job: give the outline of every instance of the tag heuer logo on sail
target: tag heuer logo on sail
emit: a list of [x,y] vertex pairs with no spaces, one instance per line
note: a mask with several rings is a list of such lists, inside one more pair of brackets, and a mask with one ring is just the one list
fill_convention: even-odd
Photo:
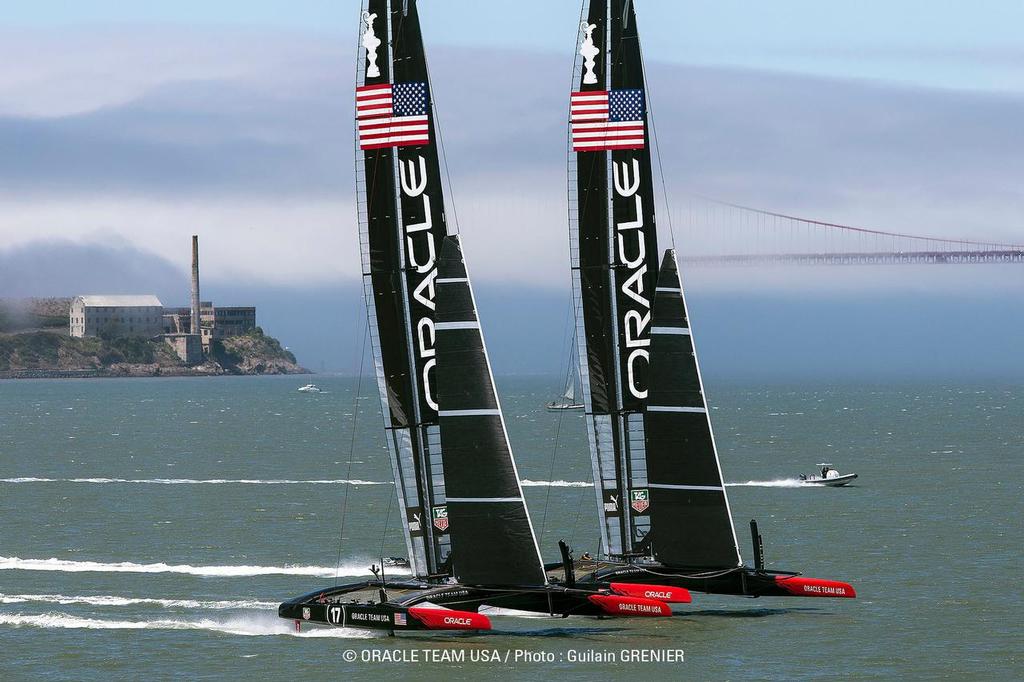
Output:
[[445,531],[449,528],[448,514],[446,506],[438,506],[432,508],[433,516],[433,524],[439,531]]
[[302,610],[302,616],[304,620],[309,620],[311,616],[311,609],[308,607],[303,607]]
[[631,491],[631,508],[638,513],[642,513],[648,509],[650,501],[648,489],[639,489]]

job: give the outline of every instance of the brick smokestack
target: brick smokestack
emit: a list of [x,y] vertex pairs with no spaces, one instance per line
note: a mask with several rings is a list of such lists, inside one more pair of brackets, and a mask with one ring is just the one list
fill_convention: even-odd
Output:
[[192,269],[191,292],[191,332],[194,334],[200,334],[200,301],[199,278],[199,260],[198,239],[198,235],[192,235]]

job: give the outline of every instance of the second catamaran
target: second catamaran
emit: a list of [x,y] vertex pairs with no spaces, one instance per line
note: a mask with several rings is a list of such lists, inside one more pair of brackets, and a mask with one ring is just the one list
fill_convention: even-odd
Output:
[[572,92],[570,104],[569,198],[570,246],[579,362],[605,561],[577,563],[581,582],[600,585],[616,579],[644,581],[656,576],[658,582],[706,592],[749,595],[854,597],[856,591],[846,583],[764,570],[760,538],[752,522],[756,558],[754,569],[743,565],[720,468],[674,251],[668,249],[659,261],[645,80],[633,0],[586,0],[574,75],[579,89]]

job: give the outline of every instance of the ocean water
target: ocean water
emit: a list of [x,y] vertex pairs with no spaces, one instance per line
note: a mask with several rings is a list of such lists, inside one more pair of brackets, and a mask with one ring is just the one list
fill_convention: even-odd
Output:
[[[908,385],[710,386],[714,422],[741,547],[750,562],[748,521],[758,518],[770,567],[849,581],[859,590],[856,600],[715,597],[698,593],[670,619],[608,620],[495,615],[491,634],[386,635],[356,631],[307,629],[301,633],[275,615],[278,601],[361,574],[379,555],[403,554],[374,385],[347,378],[317,377],[324,394],[297,393],[305,378],[225,377],[174,379],[0,381],[0,679],[322,679],[352,675],[360,679],[479,679],[497,675],[540,680],[566,674],[585,679],[834,679],[1024,679],[1022,496],[1024,492],[1024,385]],[[544,553],[554,561],[560,537],[580,551],[597,549],[595,506],[582,419],[578,414],[548,413],[540,406],[558,393],[555,379],[498,379],[513,446]],[[846,489],[801,488],[794,479],[823,460],[861,477]],[[673,662],[623,661],[647,651],[684,658]]]

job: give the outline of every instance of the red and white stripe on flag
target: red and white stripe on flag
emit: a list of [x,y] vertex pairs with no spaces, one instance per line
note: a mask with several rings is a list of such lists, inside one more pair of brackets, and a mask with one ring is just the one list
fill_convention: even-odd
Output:
[[572,92],[570,108],[571,136],[574,151],[595,151],[621,149],[636,149],[644,147],[644,124],[643,120],[621,121],[609,121],[609,93],[605,91]]
[[358,87],[356,91],[356,111],[360,148],[364,150],[395,146],[423,145],[429,143],[429,129],[427,116],[394,116],[393,85],[385,83]]

